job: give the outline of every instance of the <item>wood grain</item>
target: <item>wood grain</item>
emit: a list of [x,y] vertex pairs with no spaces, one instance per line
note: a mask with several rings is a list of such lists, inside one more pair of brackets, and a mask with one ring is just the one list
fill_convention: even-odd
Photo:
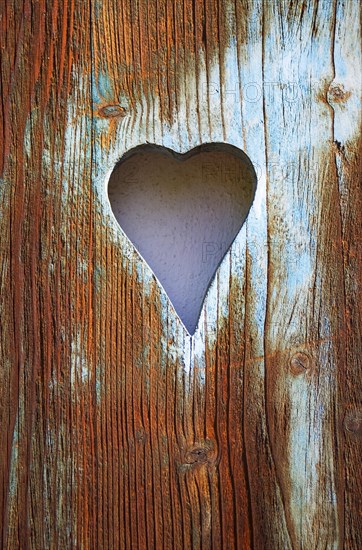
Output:
[[[358,0],[282,1],[103,0],[88,3],[72,0],[4,0],[0,5],[0,146],[0,251],[0,363],[0,546],[5,549],[92,548],[153,549],[359,549],[362,545],[360,452],[362,439],[361,364],[361,223],[360,142],[361,38]],[[108,202],[106,183],[111,170],[126,151],[147,141],[182,152],[211,141],[232,143],[247,153],[258,172],[258,189],[248,219],[221,265],[207,295],[195,337],[189,338],[164,292],[117,225]]]

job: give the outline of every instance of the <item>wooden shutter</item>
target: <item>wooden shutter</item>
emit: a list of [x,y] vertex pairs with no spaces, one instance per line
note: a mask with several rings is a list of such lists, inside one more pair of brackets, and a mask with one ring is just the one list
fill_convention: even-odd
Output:
[[[0,251],[0,362],[0,527],[2,548],[245,549],[356,549],[361,547],[361,228],[362,206],[359,174],[361,70],[359,0],[266,1],[78,0],[3,0],[0,5],[1,78],[0,129]],[[250,157],[258,176],[258,190],[247,221],[222,263],[206,298],[196,336],[189,338],[160,286],[115,223],[107,200],[106,181],[117,160],[132,147],[148,142],[184,152],[205,142],[233,143]]]

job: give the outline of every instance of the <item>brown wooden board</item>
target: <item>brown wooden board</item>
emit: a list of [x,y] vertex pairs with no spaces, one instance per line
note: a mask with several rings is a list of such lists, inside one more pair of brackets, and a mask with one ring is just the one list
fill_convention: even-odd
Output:
[[[0,1],[0,321],[0,547],[6,549],[118,549],[358,549],[362,547],[361,445],[362,437],[361,348],[362,195],[360,173],[361,28],[359,0],[179,0],[24,0]],[[137,145],[152,143],[182,153],[207,142],[228,142],[247,153],[259,177],[256,195],[246,222],[220,266],[207,295],[195,335],[190,339],[161,286],[117,225],[108,201],[106,181],[122,155]]]

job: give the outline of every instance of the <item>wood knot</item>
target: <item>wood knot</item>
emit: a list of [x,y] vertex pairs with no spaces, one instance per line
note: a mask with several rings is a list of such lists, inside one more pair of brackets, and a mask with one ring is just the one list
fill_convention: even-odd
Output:
[[311,358],[307,353],[299,351],[297,352],[291,357],[289,365],[291,373],[296,376],[307,373],[311,370]]
[[354,411],[350,411],[346,413],[344,421],[344,426],[346,431],[353,435],[358,437],[362,437],[362,412]]
[[135,434],[135,438],[137,443],[145,443],[147,439],[147,435],[145,431],[142,429],[138,430],[137,430]]
[[213,449],[209,446],[205,445],[195,445],[185,450],[183,462],[190,465],[205,464],[210,464],[215,462],[215,458]]
[[106,105],[98,109],[98,115],[104,118],[109,118],[122,117],[126,116],[127,112],[126,108],[118,104],[109,104],[111,105]]
[[331,84],[327,93],[327,98],[329,103],[342,103],[344,102],[350,97],[351,93],[344,90],[344,88],[342,84]]

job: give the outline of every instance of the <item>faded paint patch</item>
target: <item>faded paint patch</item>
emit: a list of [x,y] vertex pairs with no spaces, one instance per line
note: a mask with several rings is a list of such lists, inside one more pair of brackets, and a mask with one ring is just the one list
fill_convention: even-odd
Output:
[[79,383],[84,384],[89,383],[92,374],[90,369],[89,369],[87,356],[86,351],[86,342],[84,332],[84,328],[82,331],[80,328],[71,342],[70,369],[70,379],[73,389],[75,389]]

